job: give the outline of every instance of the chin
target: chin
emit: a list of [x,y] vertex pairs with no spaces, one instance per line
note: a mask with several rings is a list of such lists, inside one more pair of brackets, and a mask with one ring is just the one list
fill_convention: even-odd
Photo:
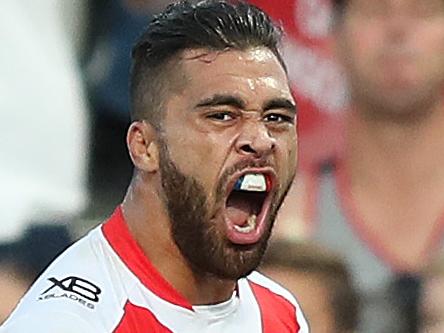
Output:
[[225,247],[223,257],[213,261],[215,265],[212,270],[214,274],[221,278],[233,280],[236,280],[240,278],[245,277],[255,270],[259,265],[265,252],[271,232],[268,230],[264,236],[257,242],[253,244],[239,245],[241,244],[234,244],[228,241],[227,245]]

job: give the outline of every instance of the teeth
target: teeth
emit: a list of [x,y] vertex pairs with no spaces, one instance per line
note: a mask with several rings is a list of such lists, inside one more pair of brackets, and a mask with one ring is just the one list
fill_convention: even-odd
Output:
[[248,233],[252,231],[253,231],[256,226],[256,221],[257,217],[255,214],[251,214],[253,215],[250,215],[245,226],[242,226],[234,225],[234,228],[239,232],[244,233]]
[[254,227],[256,226],[256,222],[257,216],[255,214],[251,214],[253,215],[250,215],[247,221],[247,225],[250,226]]
[[238,180],[235,186],[235,190],[249,191],[260,192],[265,192],[267,189],[267,184],[265,176],[262,174],[245,174],[245,175],[238,179]]

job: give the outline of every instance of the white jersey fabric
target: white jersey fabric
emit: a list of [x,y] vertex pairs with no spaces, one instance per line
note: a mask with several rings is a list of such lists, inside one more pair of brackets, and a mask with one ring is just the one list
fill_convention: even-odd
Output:
[[247,333],[265,333],[308,332],[307,324],[297,303],[290,293],[264,276],[256,272],[238,281],[236,291],[228,301],[219,304],[206,306],[193,306],[160,275],[131,236],[119,207],[108,221],[95,229],[64,252],[38,279],[21,301],[15,311],[0,329],[0,333],[80,333],[84,332],[111,333],[148,333],[155,332],[194,333],[198,332],[225,333],[238,332]]

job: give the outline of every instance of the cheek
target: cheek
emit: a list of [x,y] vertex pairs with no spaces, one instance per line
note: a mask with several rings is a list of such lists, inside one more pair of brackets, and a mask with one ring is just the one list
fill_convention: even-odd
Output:
[[180,140],[175,144],[169,144],[170,153],[173,160],[180,165],[182,171],[188,174],[194,175],[194,174],[203,172],[201,170],[213,169],[216,163],[214,155],[218,152],[207,138],[199,140],[192,140],[188,139]]
[[444,72],[444,20],[439,26],[425,27],[419,31],[417,33],[413,39],[414,44],[416,49],[421,53],[424,66],[431,67],[432,71]]
[[207,133],[197,133],[193,132],[194,134],[180,140],[176,140],[175,144],[170,144],[170,152],[173,160],[182,172],[193,177],[206,187],[212,188],[218,179],[220,171],[225,162],[229,143],[216,135]]
[[281,148],[279,151],[280,164],[282,169],[283,174],[288,178],[295,172],[297,164],[298,151],[297,136],[293,136],[285,140],[285,143],[282,143]]
[[185,117],[180,119],[171,117],[165,129],[165,135],[171,159],[180,169],[180,171],[188,175],[195,175],[200,172],[212,162],[213,147],[213,143],[208,133],[196,130],[193,121]]
[[288,162],[287,162],[289,166],[290,172],[296,168],[298,157],[298,150],[296,145],[290,145],[290,146],[287,150],[287,156]]
[[[208,173],[211,173],[213,179],[216,179],[226,159],[228,148],[224,141],[209,135],[202,140],[201,140],[196,144],[203,145],[202,154],[199,159],[202,166],[206,169]],[[205,140],[205,143],[202,142]]]

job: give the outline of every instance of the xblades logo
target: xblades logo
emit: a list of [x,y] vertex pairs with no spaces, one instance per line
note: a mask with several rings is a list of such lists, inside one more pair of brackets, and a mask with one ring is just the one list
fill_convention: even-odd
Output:
[[54,288],[58,287],[65,291],[72,292],[85,298],[93,302],[98,302],[99,300],[98,296],[101,292],[100,288],[94,284],[84,279],[76,277],[68,277],[58,281],[55,277],[47,279],[54,284],[41,294],[42,296]]
[[[97,303],[99,300],[99,296],[101,293],[101,289],[97,286],[89,281],[78,277],[71,276],[60,280],[52,277],[47,280],[54,284],[41,293],[39,300],[44,300],[62,298],[66,298],[78,302],[82,305],[86,306],[92,310],[95,306],[89,302],[93,302]],[[48,293],[57,287],[62,290],[62,293]]]

